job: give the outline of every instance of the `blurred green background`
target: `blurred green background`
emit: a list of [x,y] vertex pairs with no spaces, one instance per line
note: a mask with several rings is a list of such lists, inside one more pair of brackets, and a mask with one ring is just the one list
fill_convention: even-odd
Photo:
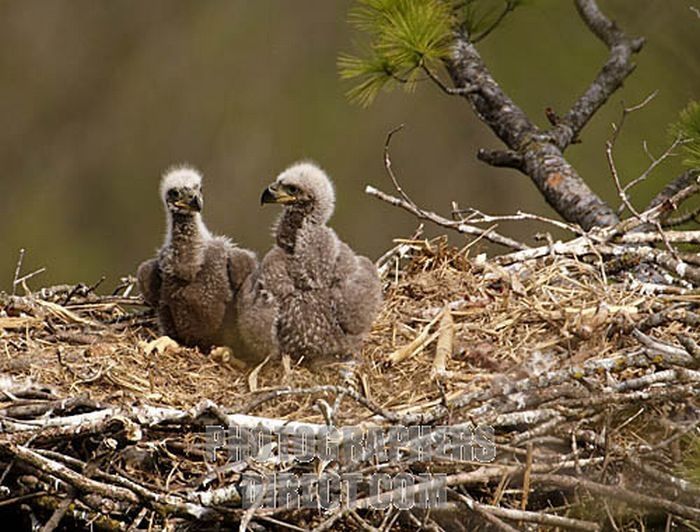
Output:
[[[94,282],[105,274],[109,288],[157,248],[163,235],[163,213],[156,189],[162,171],[174,163],[189,162],[205,174],[205,218],[211,229],[263,254],[271,244],[269,227],[279,211],[258,206],[261,189],[285,166],[300,158],[315,158],[334,178],[339,198],[333,225],[351,246],[374,258],[389,247],[393,237],[408,236],[418,224],[411,216],[363,194],[367,183],[391,190],[381,162],[385,133],[401,122],[408,126],[394,141],[393,160],[406,190],[423,206],[448,215],[451,200],[495,214],[521,209],[547,214],[551,212],[527,178],[514,171],[488,167],[474,158],[478,148],[500,146],[462,99],[446,97],[429,83],[420,83],[415,94],[383,94],[368,110],[349,104],[343,93],[351,86],[339,80],[335,61],[339,52],[352,50],[356,36],[346,22],[350,1],[298,0],[69,0],[0,0],[0,212],[0,289],[9,290],[19,248],[27,248],[24,273],[45,265],[48,271],[30,282],[33,287],[63,282]],[[600,0],[601,7],[632,35],[644,35],[649,40],[638,60],[638,69],[582,134],[583,143],[569,148],[568,157],[601,196],[612,201],[615,195],[602,148],[623,101],[635,104],[656,89],[660,92],[651,105],[630,117],[619,141],[617,159],[624,181],[636,177],[648,164],[642,141],[657,155],[668,145],[667,125],[700,90],[700,22],[685,0]],[[606,48],[587,31],[568,0],[531,0],[479,46],[502,87],[540,124],[545,125],[544,107],[563,112],[591,81],[607,54]],[[655,173],[650,181],[635,189],[635,202],[640,206],[681,169],[678,158]],[[519,223],[501,228],[516,237],[529,238],[534,228]],[[451,242],[463,243],[459,234]]]

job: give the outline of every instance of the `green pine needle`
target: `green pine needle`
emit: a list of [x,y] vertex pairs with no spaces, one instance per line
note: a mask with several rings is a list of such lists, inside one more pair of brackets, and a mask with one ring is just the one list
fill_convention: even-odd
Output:
[[348,93],[348,97],[353,101],[368,107],[382,88],[392,88],[400,83],[408,90],[414,89],[421,66],[434,64],[447,56],[452,38],[452,11],[450,2],[443,0],[359,0],[357,7],[352,10],[349,17],[351,24],[369,37],[369,51],[358,56],[340,55],[338,62],[341,79],[358,79],[358,83]]
[[366,46],[369,51],[355,55],[341,55],[337,61],[341,78],[357,80],[357,84],[347,92],[349,99],[364,106],[370,105],[380,91],[401,85],[407,90],[413,90],[423,69],[439,70],[443,59],[448,56],[453,38],[453,32],[458,28],[465,30],[470,37],[483,38],[502,22],[506,15],[529,0],[357,0],[357,4],[349,13],[349,22],[367,38]]
[[341,53],[338,60],[338,67],[342,79],[350,79],[359,78],[359,82],[346,93],[351,101],[366,107],[375,99],[380,90],[394,81],[391,66],[386,59],[371,52],[367,57],[359,57]]
[[680,112],[678,121],[671,125],[670,132],[673,137],[680,137],[684,142],[682,149],[685,155],[684,164],[692,168],[700,168],[700,103],[694,101],[690,101],[686,108]]

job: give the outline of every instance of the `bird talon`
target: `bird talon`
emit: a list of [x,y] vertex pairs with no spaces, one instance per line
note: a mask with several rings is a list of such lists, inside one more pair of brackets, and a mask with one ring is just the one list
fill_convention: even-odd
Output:
[[161,355],[168,349],[179,349],[180,345],[176,341],[171,338],[167,336],[162,336],[150,342],[142,342],[141,345],[146,355],[152,355],[154,351]]
[[210,352],[210,356],[213,360],[221,365],[230,366],[239,370],[244,370],[248,367],[244,362],[236,358],[233,352],[229,347],[223,346],[213,348]]

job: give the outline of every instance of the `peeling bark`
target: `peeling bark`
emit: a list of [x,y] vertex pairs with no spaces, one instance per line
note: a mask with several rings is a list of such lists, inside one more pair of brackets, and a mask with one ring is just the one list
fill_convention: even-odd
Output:
[[[522,159],[519,169],[530,177],[550,205],[567,221],[577,223],[587,230],[594,226],[611,226],[620,221],[610,206],[597,196],[564,157],[560,149],[549,135],[540,131],[527,116],[505,93],[491,75],[475,47],[463,36],[458,36],[453,57],[447,64],[448,70],[456,86],[460,87],[469,84],[479,84],[479,92],[466,95],[476,113],[512,151],[516,152]],[[511,156],[510,161],[517,160]]]
[[551,130],[541,131],[501,88],[492,76],[476,48],[466,34],[457,34],[451,59],[446,60],[446,66],[456,88],[469,87],[475,89],[460,95],[467,99],[480,119],[489,126],[509,149],[501,151],[480,150],[478,158],[495,166],[516,168],[530,177],[549,204],[567,221],[577,223],[587,230],[595,226],[613,226],[620,221],[614,210],[593,191],[562,154],[565,148],[572,143],[594,114],[622,84],[635,68],[630,58],[641,49],[644,43],[642,38],[630,39],[601,12],[594,0],[575,0],[576,7],[585,24],[610,50],[609,58],[589,87],[566,114]]

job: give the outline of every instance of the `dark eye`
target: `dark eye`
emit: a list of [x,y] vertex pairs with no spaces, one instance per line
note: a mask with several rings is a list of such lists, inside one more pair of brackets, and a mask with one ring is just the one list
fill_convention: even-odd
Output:
[[290,194],[295,195],[299,193],[300,189],[295,185],[288,185],[287,189]]
[[169,189],[167,192],[167,197],[172,200],[176,199],[179,197],[179,193],[177,189]]

